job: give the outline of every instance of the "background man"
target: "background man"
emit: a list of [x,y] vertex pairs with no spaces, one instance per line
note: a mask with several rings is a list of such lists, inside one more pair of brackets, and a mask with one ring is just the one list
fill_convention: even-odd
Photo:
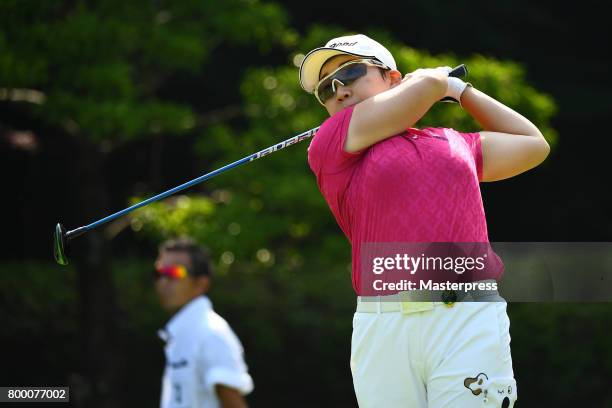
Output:
[[211,267],[206,251],[190,239],[179,239],[164,242],[160,247],[155,266],[155,287],[162,306],[173,315],[164,329],[160,331],[160,337],[166,341],[165,351],[166,361],[162,384],[162,392],[160,406],[164,408],[187,407],[205,407],[242,408],[247,406],[243,396],[252,391],[253,383],[243,359],[243,348],[237,337],[223,318],[213,311],[211,302],[206,295],[210,287]]

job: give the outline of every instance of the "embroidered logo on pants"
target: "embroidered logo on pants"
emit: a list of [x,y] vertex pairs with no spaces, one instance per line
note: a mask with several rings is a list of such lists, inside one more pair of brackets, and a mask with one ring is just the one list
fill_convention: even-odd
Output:
[[511,403],[509,397],[513,394],[513,390],[512,386],[507,384],[503,385],[499,388],[499,383],[494,379],[490,383],[488,376],[484,373],[479,373],[475,378],[468,377],[464,379],[464,386],[475,396],[482,396],[486,407],[490,407],[509,408]]
[[476,396],[480,395],[484,391],[482,385],[488,380],[488,376],[484,373],[480,373],[474,378],[469,377],[464,379],[464,386],[470,390],[472,394]]

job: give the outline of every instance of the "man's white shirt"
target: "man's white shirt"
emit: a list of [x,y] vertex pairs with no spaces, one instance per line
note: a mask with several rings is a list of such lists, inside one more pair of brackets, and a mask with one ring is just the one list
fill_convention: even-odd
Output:
[[216,385],[223,385],[237,390],[244,395],[253,390],[253,383],[243,358],[243,348],[239,340],[225,320],[213,311],[211,302],[206,296],[200,296],[190,302],[177,312],[159,334],[166,343],[165,350],[166,364],[162,381],[161,408],[216,408],[220,406],[215,390]]

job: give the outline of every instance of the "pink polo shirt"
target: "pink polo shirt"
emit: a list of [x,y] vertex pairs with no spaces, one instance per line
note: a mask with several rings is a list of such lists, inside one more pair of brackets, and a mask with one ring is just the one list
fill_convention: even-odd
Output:
[[[360,271],[360,250],[364,243],[416,242],[455,242],[488,243],[486,220],[479,185],[482,174],[482,152],[479,133],[462,133],[446,128],[409,129],[403,133],[386,139],[358,153],[347,153],[343,148],[354,107],[350,107],[335,114],[324,122],[312,141],[308,150],[309,165],[316,176],[318,185],[340,227],[352,244],[352,274],[353,286],[357,294],[362,294]],[[497,279],[502,272],[498,271],[477,279]]]

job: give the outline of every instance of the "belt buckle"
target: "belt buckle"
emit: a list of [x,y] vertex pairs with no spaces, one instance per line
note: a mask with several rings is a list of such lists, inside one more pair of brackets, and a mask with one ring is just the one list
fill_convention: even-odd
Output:
[[448,307],[453,307],[456,302],[457,302],[458,298],[457,292],[453,290],[444,290],[441,295],[441,299],[444,304]]

